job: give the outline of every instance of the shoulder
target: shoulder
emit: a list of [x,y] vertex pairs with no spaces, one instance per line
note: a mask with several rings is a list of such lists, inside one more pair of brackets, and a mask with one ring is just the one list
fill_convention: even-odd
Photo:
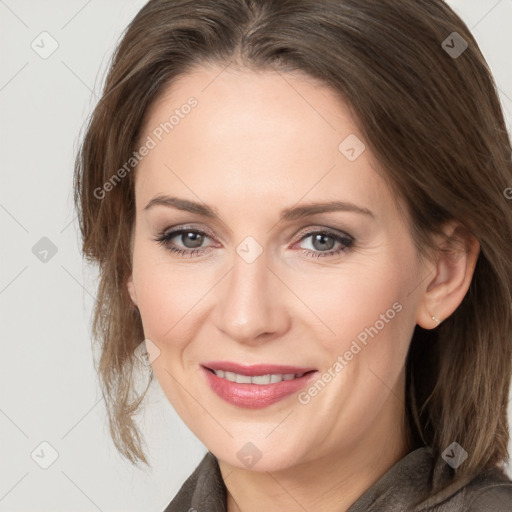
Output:
[[471,478],[454,479],[453,469],[448,465],[439,463],[438,465],[432,464],[433,471],[430,479],[429,490],[424,500],[415,503],[414,512],[512,512],[512,480],[497,466],[481,470]]
[[512,481],[500,469],[496,467],[481,473],[470,482],[467,485],[464,489],[465,510],[469,512],[512,512]]

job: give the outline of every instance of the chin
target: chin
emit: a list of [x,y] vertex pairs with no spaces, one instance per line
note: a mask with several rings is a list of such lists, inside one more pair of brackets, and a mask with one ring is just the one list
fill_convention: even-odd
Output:
[[302,453],[298,453],[297,449],[292,446],[283,449],[279,442],[271,442],[263,440],[248,441],[245,435],[244,439],[240,441],[235,440],[228,445],[216,446],[212,445],[209,449],[219,460],[239,469],[260,472],[275,472],[287,469],[302,462]]

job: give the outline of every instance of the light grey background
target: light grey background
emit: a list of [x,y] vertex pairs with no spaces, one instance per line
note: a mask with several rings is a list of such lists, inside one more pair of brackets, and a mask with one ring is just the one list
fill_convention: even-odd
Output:
[[[146,1],[142,0],[47,0],[0,0],[0,209],[1,235],[0,268],[1,352],[0,365],[0,511],[162,511],[204,455],[206,448],[186,429],[155,382],[140,420],[153,470],[144,471],[133,467],[117,454],[109,437],[104,408],[92,363],[89,321],[95,293],[95,271],[82,263],[71,190],[73,162],[82,126],[99,96],[107,61],[122,31]],[[512,116],[512,0],[453,0],[449,2],[472,30],[496,78],[510,131]],[[56,246],[57,253],[44,264],[31,250],[45,236]],[[48,442],[58,453],[58,459],[44,470],[31,458],[44,462],[52,451],[41,442]],[[51,50],[52,38],[59,44],[55,52],[44,60],[32,47],[38,45],[39,53]],[[39,35],[46,30],[52,37]],[[506,468],[512,477],[512,466]]]

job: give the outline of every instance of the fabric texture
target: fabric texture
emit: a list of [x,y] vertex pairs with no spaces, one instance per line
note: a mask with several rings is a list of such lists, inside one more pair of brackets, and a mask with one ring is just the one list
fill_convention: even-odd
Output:
[[[431,448],[422,447],[412,451],[394,465],[350,506],[348,512],[512,512],[512,481],[498,467],[483,471],[470,481],[446,485],[454,472],[447,464],[435,466]],[[175,497],[163,512],[227,512],[227,490],[224,484],[217,459],[211,452],[207,452],[203,459],[182,486]],[[431,497],[424,499],[431,489],[442,489]]]

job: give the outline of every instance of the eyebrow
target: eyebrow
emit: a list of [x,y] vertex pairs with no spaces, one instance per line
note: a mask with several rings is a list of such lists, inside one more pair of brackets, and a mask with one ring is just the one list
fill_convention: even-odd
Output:
[[[281,211],[280,220],[291,221],[321,213],[340,211],[354,212],[372,217],[376,217],[371,210],[358,206],[353,203],[344,201],[330,201],[332,202],[311,203],[284,209]],[[220,215],[216,209],[204,204],[189,200],[163,195],[159,195],[150,200],[143,210],[147,210],[157,205],[175,208],[184,211],[197,214],[205,217],[220,220]]]

